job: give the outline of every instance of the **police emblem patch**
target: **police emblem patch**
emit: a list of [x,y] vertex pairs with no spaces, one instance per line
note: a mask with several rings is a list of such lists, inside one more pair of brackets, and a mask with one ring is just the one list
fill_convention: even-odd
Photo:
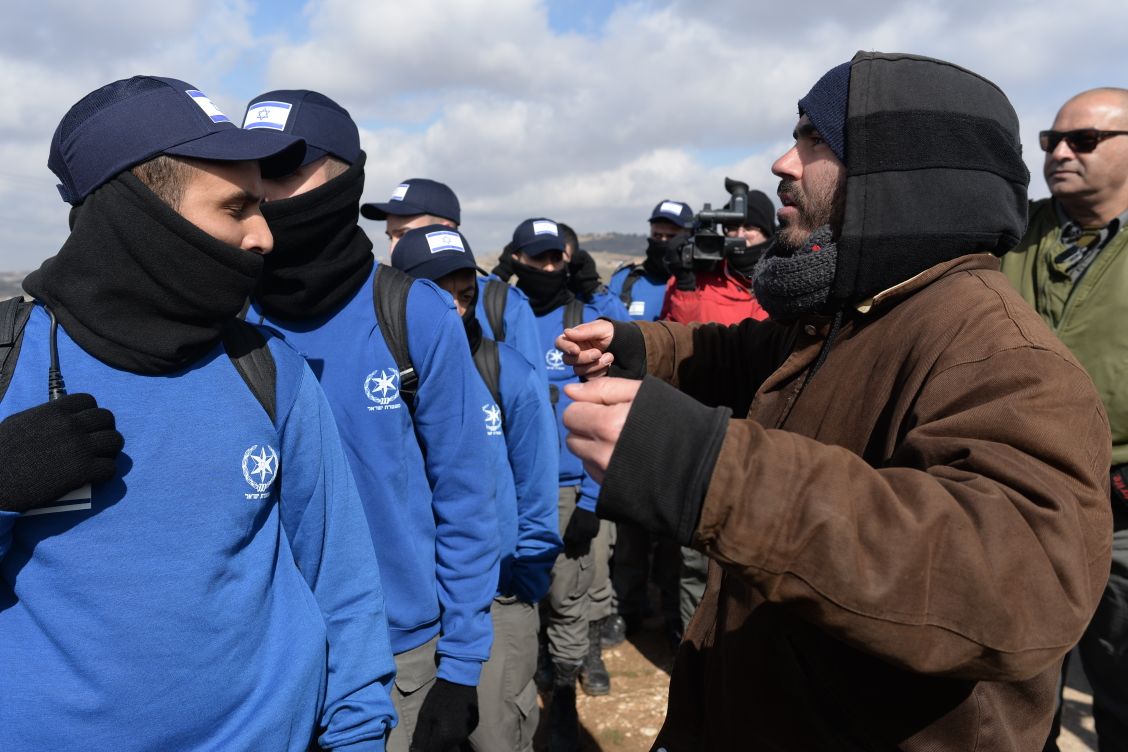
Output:
[[563,353],[559,350],[554,348],[547,351],[545,356],[546,366],[548,370],[559,371],[564,370]]
[[369,411],[399,408],[400,403],[396,403],[399,393],[399,384],[400,376],[398,371],[393,368],[371,372],[366,378],[363,387],[366,397],[376,405],[368,407]]
[[261,499],[269,496],[268,490],[274,482],[277,476],[279,464],[279,459],[276,451],[270,445],[260,445],[256,444],[247,449],[243,456],[241,465],[243,475],[247,483],[255,490],[255,494],[246,494],[248,499]]
[[481,409],[485,415],[485,427],[489,436],[499,436],[502,432],[502,420],[500,408],[495,404],[490,404],[482,405]]

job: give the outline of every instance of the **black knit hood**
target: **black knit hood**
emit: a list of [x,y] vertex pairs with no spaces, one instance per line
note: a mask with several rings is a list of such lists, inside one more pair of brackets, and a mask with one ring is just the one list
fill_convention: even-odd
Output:
[[845,159],[847,168],[845,219],[837,245],[838,259],[830,298],[840,304],[857,302],[906,280],[939,263],[974,252],[1004,253],[1016,244],[1026,228],[1029,174],[1021,155],[1018,118],[1003,91],[983,77],[947,62],[913,55],[859,52],[851,62],[847,115]]

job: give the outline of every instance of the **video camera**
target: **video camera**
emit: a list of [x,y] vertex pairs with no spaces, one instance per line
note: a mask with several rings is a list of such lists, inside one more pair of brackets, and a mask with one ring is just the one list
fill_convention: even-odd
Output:
[[680,247],[679,256],[683,268],[710,266],[724,259],[733,251],[739,251],[745,248],[745,242],[742,238],[726,236],[725,230],[739,228],[746,223],[747,217],[749,185],[726,177],[724,183],[725,188],[732,198],[721,210],[713,210],[708,202],[695,217],[696,232]]

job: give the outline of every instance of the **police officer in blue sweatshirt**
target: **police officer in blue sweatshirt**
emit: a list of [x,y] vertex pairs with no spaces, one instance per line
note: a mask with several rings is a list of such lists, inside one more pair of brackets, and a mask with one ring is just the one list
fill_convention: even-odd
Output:
[[542,380],[524,357],[506,343],[497,343],[484,336],[475,313],[478,268],[468,241],[461,234],[445,225],[436,224],[409,230],[398,240],[391,264],[416,278],[429,279],[451,294],[463,321],[478,371],[495,401],[482,406],[495,459],[494,473],[499,485],[496,500],[501,542],[501,564],[497,592],[491,608],[495,641],[483,670],[478,693],[481,722],[468,741],[475,752],[530,752],[539,716],[534,675],[536,665],[538,620],[536,605],[548,591],[551,568],[561,547],[557,520],[558,433]]
[[[271,91],[250,101],[243,127],[264,138],[281,132],[303,137],[308,145],[304,161],[292,174],[266,181],[263,211],[275,235],[275,253],[268,258],[247,319],[266,322],[309,360],[325,390],[358,485],[385,584],[392,647],[398,669],[392,697],[401,721],[388,740],[389,750],[443,752],[465,740],[477,723],[477,686],[482,665],[489,656],[492,631],[489,609],[498,583],[498,528],[492,474],[481,472],[492,461],[482,407],[490,398],[475,372],[462,325],[449,297],[428,280],[412,281],[406,297],[406,344],[419,385],[414,395],[401,393],[402,376],[387,342],[397,333],[380,329],[376,317],[372,243],[357,224],[365,161],[355,122],[340,105],[316,91]],[[381,273],[400,274],[386,266]]]
[[[83,98],[66,113],[52,139],[49,164],[71,209],[71,232],[60,251],[24,282],[34,299],[12,379],[0,405],[0,738],[11,750],[280,750],[306,752],[316,735],[319,748],[380,751],[394,719],[389,693],[393,670],[378,571],[354,482],[324,395],[304,361],[285,344],[235,319],[258,277],[273,240],[258,207],[263,193],[260,175],[292,171],[305,153],[301,140],[280,134],[258,140],[238,128],[197,88],[175,79],[140,76],[108,84]],[[53,360],[75,393],[44,403]],[[250,354],[273,375],[245,381],[234,360]],[[231,347],[231,332],[243,332],[247,351]]]
[[[386,234],[389,240],[389,253],[393,255],[398,242],[409,229],[440,223],[457,230],[461,223],[460,202],[452,189],[440,182],[424,178],[411,178],[399,184],[386,202],[362,204],[361,214],[368,219],[386,222]],[[543,380],[547,383],[547,375],[542,365],[540,344],[534,317],[524,294],[510,286],[501,288],[506,296],[500,301],[504,309],[501,331],[495,331],[487,311],[488,296],[486,290],[492,279],[502,283],[495,275],[478,277],[477,318],[485,337],[510,344],[536,367]]]
[[623,319],[623,306],[617,295],[611,292],[607,285],[602,283],[594,257],[580,246],[578,235],[572,227],[562,222],[557,224],[565,245],[564,258],[567,268],[568,288],[579,300],[594,307],[604,315],[614,319]]
[[676,250],[688,238],[694,224],[694,212],[685,202],[664,199],[657,204],[651,214],[649,221],[650,228],[645,259],[641,265],[627,264],[613,272],[609,285],[611,292],[618,296],[627,307],[631,320],[656,321],[661,314],[671,273],[670,262]]
[[[563,239],[556,222],[545,218],[527,219],[516,228],[512,240],[512,266],[520,289],[527,294],[536,317],[560,440],[560,462],[558,508],[564,548],[554,565],[549,595],[548,651],[554,668],[553,691],[549,731],[552,752],[578,749],[578,724],[575,703],[575,683],[582,666],[586,673],[599,675],[588,679],[596,693],[606,694],[611,687],[599,652],[598,623],[610,610],[609,554],[607,530],[603,530],[594,510],[600,487],[584,472],[581,461],[567,449],[561,415],[570,402],[561,387],[578,379],[565,364],[553,341],[574,317],[578,323],[599,319],[601,312],[577,300],[568,288]],[[593,609],[591,590],[604,593],[601,602]]]

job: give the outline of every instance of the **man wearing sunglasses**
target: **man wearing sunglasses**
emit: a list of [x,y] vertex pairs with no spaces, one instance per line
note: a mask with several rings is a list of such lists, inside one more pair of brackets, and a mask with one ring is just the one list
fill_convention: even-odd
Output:
[[[1128,231],[1123,230],[1128,218],[1128,89],[1104,88],[1078,93],[1059,110],[1051,130],[1040,133],[1040,146],[1045,152],[1044,173],[1052,198],[1032,203],[1028,230],[1016,248],[1003,258],[1003,271],[1084,366],[1095,381],[1108,413],[1112,437],[1111,491],[1114,526],[1111,574],[1103,599],[1079,646],[1082,662],[1093,689],[1095,718],[1101,750],[1128,750],[1128,326]],[[1056,732],[1047,744],[1048,750],[1056,750]]]

